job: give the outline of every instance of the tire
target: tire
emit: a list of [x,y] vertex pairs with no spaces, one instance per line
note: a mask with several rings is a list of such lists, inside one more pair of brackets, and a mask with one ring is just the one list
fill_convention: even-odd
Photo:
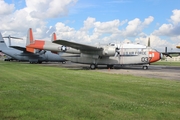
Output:
[[113,65],[107,65],[108,70],[109,68],[112,69],[113,67]]
[[96,65],[95,64],[91,64],[90,67],[90,69],[94,70],[96,67]]
[[43,62],[41,61],[36,62],[39,64],[40,64]]
[[148,68],[148,66],[143,66],[143,70],[147,70]]

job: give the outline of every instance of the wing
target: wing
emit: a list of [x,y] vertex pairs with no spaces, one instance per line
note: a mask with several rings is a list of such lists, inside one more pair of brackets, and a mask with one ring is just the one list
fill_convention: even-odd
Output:
[[70,47],[80,50],[83,52],[84,51],[102,51],[103,49],[104,48],[100,48],[93,46],[83,44],[72,42],[64,40],[57,40],[52,42],[55,43]]
[[12,48],[22,51],[26,51],[26,48],[25,47],[15,46],[9,46]]

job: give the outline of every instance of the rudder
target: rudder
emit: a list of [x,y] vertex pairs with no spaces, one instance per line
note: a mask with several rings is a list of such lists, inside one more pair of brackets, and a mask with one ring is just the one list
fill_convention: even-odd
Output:
[[34,41],[33,33],[32,28],[29,28],[27,35],[26,46],[33,43]]

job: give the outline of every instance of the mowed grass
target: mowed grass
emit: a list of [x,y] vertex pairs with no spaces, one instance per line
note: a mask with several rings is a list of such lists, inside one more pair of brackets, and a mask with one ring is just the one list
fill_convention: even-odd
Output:
[[50,120],[56,119],[69,120],[102,120],[138,119],[155,119],[159,120],[161,119],[165,120],[180,119],[180,81],[171,80],[153,79],[141,77],[136,77],[129,75],[127,75],[100,73],[93,70],[81,70],[61,68],[62,67],[45,66],[41,65],[15,62],[6,62],[0,61],[0,119],[7,120],[31,120],[35,119]]
[[176,62],[166,61],[160,61],[152,63],[152,65],[159,65],[172,66],[180,66],[180,62]]

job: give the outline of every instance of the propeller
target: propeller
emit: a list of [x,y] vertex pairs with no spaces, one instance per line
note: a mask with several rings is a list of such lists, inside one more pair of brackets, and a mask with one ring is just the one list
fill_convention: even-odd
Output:
[[161,53],[164,55],[167,57],[173,58],[172,57],[167,51],[167,47],[165,47],[165,53]]
[[150,47],[150,36],[148,39],[148,45],[146,46]]
[[[167,51],[167,47],[165,47],[165,52],[163,53],[161,53],[167,57],[173,58],[172,57]],[[150,47],[150,37],[148,38],[148,42],[147,46]]]
[[119,54],[120,56],[120,50],[119,43],[115,49],[115,56],[116,58]]

